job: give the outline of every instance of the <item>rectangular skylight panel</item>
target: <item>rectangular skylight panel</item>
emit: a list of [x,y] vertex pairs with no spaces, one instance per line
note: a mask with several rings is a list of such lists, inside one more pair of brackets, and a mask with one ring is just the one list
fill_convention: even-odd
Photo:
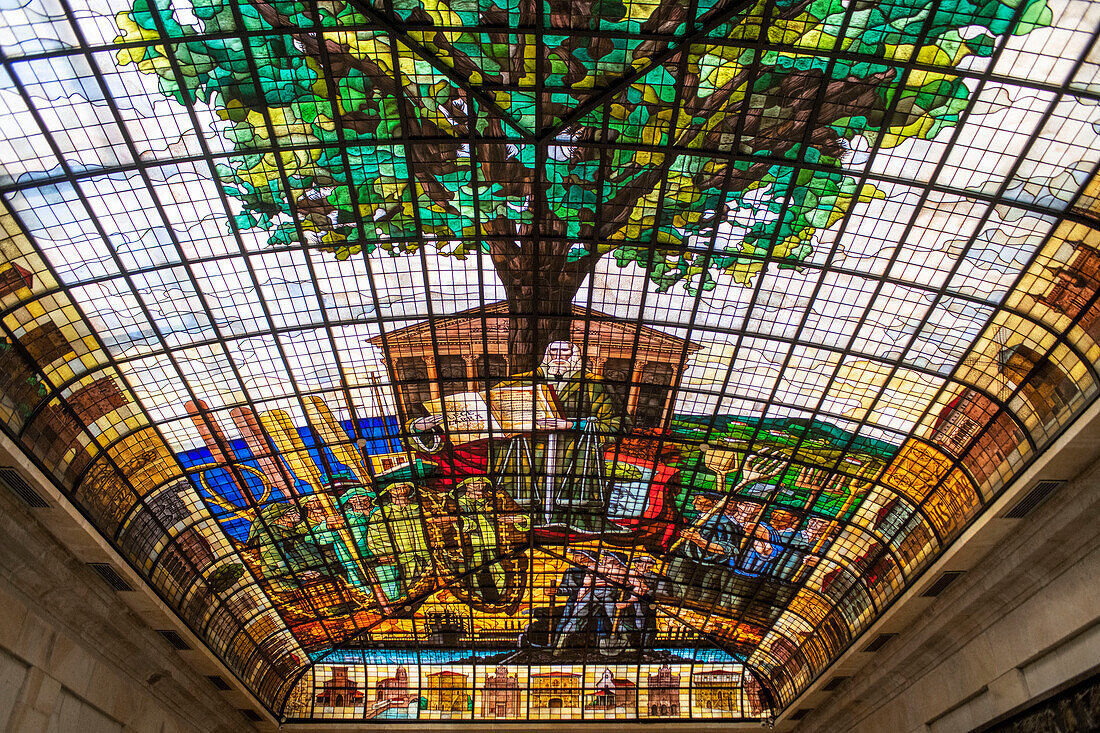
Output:
[[853,351],[863,354],[881,357],[888,360],[898,359],[912,335],[926,318],[933,301],[927,291],[891,283],[883,283],[875,297],[852,344]]
[[285,384],[279,377],[285,371],[273,336],[268,333],[245,338],[226,341],[226,347],[234,367],[244,381],[246,389],[255,389],[253,399],[263,399],[288,394],[292,388],[289,384]]
[[428,311],[425,296],[427,289],[424,278],[420,256],[386,257],[372,259],[371,265],[373,277],[369,285],[377,295],[383,307],[389,307],[389,312],[382,315],[386,318],[395,318],[400,317],[421,319],[427,317]]
[[1051,115],[1045,122],[1035,147],[1027,153],[1026,160],[1021,169],[1021,173],[1030,173],[1033,179],[1043,174],[1049,182],[1032,203],[1042,202],[1054,208],[1067,207],[1087,180],[1093,166],[1100,158],[1100,153],[1093,149],[1097,132],[1095,125],[1096,103],[1092,100],[1066,96],[1059,100]]
[[[1048,27],[1034,29],[1025,37],[1029,39],[1026,43],[1023,36],[1012,36],[993,70],[999,75],[1059,85],[1064,82],[1070,74],[1075,60],[1086,52],[1092,40],[1091,34],[1084,28],[1096,25],[1087,21],[1080,27],[1074,27],[1083,20],[1077,12],[1066,13],[1056,13],[1053,23]],[[1085,13],[1095,7],[1087,3],[1079,12]],[[1054,37],[1058,38],[1057,44],[1052,44],[1047,40]]]
[[331,386],[334,382],[339,383],[339,371],[337,359],[326,331],[323,327],[280,334],[278,337],[293,377],[298,381],[300,389],[316,389]]
[[799,339],[812,343],[846,348],[871,300],[875,285],[874,281],[841,273],[826,273],[823,278],[822,285]]
[[904,145],[893,148],[883,148],[878,145],[872,145],[869,170],[873,176],[882,175],[920,183],[930,181],[939,162],[949,149],[950,133],[942,135],[937,139],[912,141]]
[[1014,87],[1007,92],[1011,105],[1004,102],[981,108],[990,110],[987,114],[971,117],[964,129],[964,137],[954,147],[937,181],[956,188],[974,188],[993,193],[996,187],[1011,171],[1018,157],[1026,148],[1041,119],[1037,112],[1042,111],[1054,97],[1049,93],[1025,94]]

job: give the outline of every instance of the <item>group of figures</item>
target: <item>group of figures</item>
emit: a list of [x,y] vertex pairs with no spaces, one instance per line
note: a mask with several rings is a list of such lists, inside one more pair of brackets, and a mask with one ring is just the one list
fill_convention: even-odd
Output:
[[500,603],[508,595],[507,603],[513,603],[518,589],[508,587],[515,569],[500,558],[500,548],[522,541],[530,527],[530,518],[520,513],[502,514],[491,483],[478,476],[462,480],[447,494],[427,494],[410,481],[398,481],[374,490],[360,485],[346,490],[338,499],[339,514],[328,513],[316,497],[305,497],[298,502],[280,501],[265,506],[252,526],[247,545],[257,550],[259,572],[275,592],[292,593],[315,584],[337,582],[365,600],[359,605],[374,607],[387,614],[404,615],[438,586],[437,567],[446,566],[445,580],[464,577],[469,590],[450,588],[460,597],[488,599],[490,605]]
[[625,466],[635,472],[627,477],[608,452],[626,429],[626,419],[612,392],[599,376],[583,372],[578,348],[566,341],[551,344],[539,369],[512,377],[503,386],[547,388],[556,414],[536,420],[533,430],[494,440],[451,441],[440,414],[410,419],[408,426],[417,449],[416,460],[375,477],[370,486],[352,484],[327,505],[316,496],[268,504],[253,523],[248,545],[258,550],[259,573],[275,591],[294,593],[319,583],[335,583],[350,590],[359,607],[394,617],[408,616],[437,589],[445,588],[460,600],[481,611],[514,613],[526,598],[531,548],[556,545],[595,546],[593,551],[572,552],[570,565],[551,594],[558,604],[541,633],[527,636],[532,645],[551,647],[557,654],[576,646],[594,646],[607,653],[647,647],[656,627],[655,606],[664,602],[703,609],[776,608],[779,594],[792,590],[813,564],[834,523],[809,514],[775,508],[751,498],[789,469],[790,457],[765,450],[736,459],[738,482],[728,487],[723,476],[717,491],[690,491],[682,507],[663,497],[664,511],[643,523],[636,517],[617,517],[612,506],[634,506],[639,514],[653,503],[650,495],[633,502],[612,495],[626,487],[653,492],[637,475],[641,460]]
[[549,640],[555,656],[560,656],[568,650],[595,648],[602,654],[615,654],[625,650],[643,650],[649,648],[656,628],[655,594],[659,580],[654,559],[644,554],[629,560],[622,552],[604,550],[598,553],[579,551],[572,554],[573,566],[566,570],[555,587],[546,590],[565,602],[560,614],[551,614],[553,625]]

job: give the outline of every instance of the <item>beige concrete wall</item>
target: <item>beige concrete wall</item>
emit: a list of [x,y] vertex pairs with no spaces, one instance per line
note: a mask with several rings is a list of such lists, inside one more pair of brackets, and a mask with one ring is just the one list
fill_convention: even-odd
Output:
[[158,617],[156,607],[140,591],[117,593],[86,565],[89,560],[119,563],[97,552],[93,542],[64,546],[52,532],[67,531],[78,538],[81,530],[58,508],[31,509],[0,486],[0,733],[238,733],[257,729],[236,710],[250,705],[239,693],[220,693],[197,668],[203,660],[198,651],[176,652],[155,629],[173,629],[169,619]]
[[6,589],[0,587],[0,730],[16,733],[188,733],[203,730],[165,707],[162,701],[144,689],[141,684],[118,670],[100,654],[53,626]]

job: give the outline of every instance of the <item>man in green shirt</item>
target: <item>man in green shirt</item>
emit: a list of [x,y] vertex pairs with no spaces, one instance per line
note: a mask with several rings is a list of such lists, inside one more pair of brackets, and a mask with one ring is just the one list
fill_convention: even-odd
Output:
[[[359,557],[349,557],[349,550],[340,542],[335,543],[341,561],[350,568],[362,567],[364,572],[350,573],[354,584],[376,594],[379,589],[384,597],[378,601],[384,606],[404,596],[431,568],[430,552],[424,537],[420,506],[414,502],[415,488],[409,481],[390,485],[376,496],[367,487],[354,487],[341,496],[339,502]],[[325,537],[330,537],[334,530],[328,529]]]
[[469,549],[469,554],[464,553],[467,572],[475,570],[487,571],[499,596],[504,594],[507,582],[503,567],[498,561],[502,553],[498,537],[498,525],[511,524],[520,532],[527,532],[531,525],[530,517],[522,514],[501,514],[492,499],[492,482],[488,477],[480,476],[463,480],[456,488],[455,493],[460,515],[459,536]]
[[298,507],[293,502],[284,501],[271,504],[262,508],[257,519],[251,526],[248,544],[259,549],[259,562],[261,574],[276,591],[291,591],[326,574],[328,569],[328,560],[332,559],[330,549],[322,544],[326,539],[315,526],[302,516]]
[[518,374],[497,386],[499,390],[515,387],[547,388],[553,396],[560,416],[540,419],[534,434],[517,434],[498,448],[495,463],[499,483],[519,505],[536,517],[536,526],[555,527],[583,534],[595,534],[616,530],[605,521],[610,492],[604,450],[620,431],[628,427],[625,415],[601,377],[584,371],[580,349],[570,342],[560,341],[549,344],[539,368],[532,372]]

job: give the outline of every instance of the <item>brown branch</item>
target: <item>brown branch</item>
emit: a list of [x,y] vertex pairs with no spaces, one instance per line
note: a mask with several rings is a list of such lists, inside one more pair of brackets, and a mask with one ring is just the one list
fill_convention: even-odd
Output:
[[[441,136],[440,127],[430,120],[418,118],[410,106],[412,99],[408,87],[399,83],[400,72],[396,70],[392,76],[370,59],[357,56],[346,46],[326,37],[322,44],[320,31],[308,30],[293,23],[290,18],[278,11],[265,0],[249,0],[264,21],[275,30],[286,33],[301,44],[305,52],[312,57],[323,67],[327,66],[335,78],[346,78],[352,70],[358,71],[370,80],[383,93],[393,97],[401,104],[406,105],[405,123],[411,128],[404,131],[407,137],[415,137],[422,134],[428,136]],[[374,121],[369,117],[357,112],[344,113],[334,106],[334,114],[343,127],[358,132],[373,132]],[[453,133],[457,138],[469,135],[468,127],[456,123]]]
[[326,58],[334,76],[341,78],[346,77],[351,70],[356,70],[368,77],[387,93],[396,95],[400,92],[396,80],[386,73],[374,62],[357,57],[345,46],[331,39],[325,39],[323,48],[317,31],[308,31],[295,24],[286,16],[280,13],[264,0],[251,0],[251,4],[272,29],[284,32],[302,44],[307,53],[320,62],[322,58]]

